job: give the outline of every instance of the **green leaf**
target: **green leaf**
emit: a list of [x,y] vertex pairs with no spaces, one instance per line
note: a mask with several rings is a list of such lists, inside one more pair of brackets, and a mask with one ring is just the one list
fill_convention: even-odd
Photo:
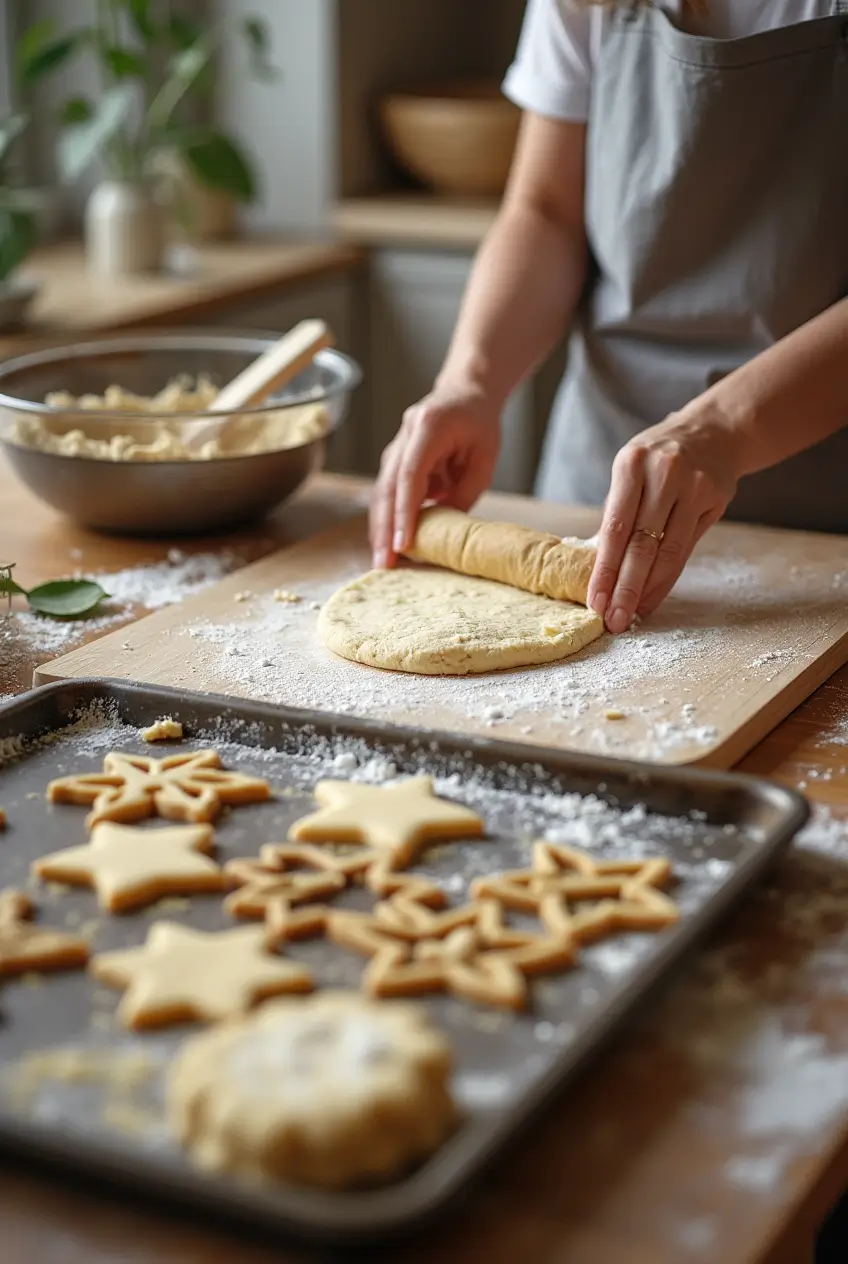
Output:
[[50,204],[50,196],[48,191],[43,189],[12,185],[4,187],[0,183],[0,209],[33,214],[41,213]]
[[168,24],[168,31],[172,45],[178,50],[184,51],[196,43],[201,37],[203,33],[200,26],[181,15],[174,14],[169,17]]
[[119,79],[130,77],[143,78],[145,74],[145,63],[139,55],[127,49],[116,46],[109,46],[104,49],[102,54],[112,74]]
[[261,19],[256,17],[248,17],[244,20],[242,28],[247,41],[250,58],[251,71],[257,78],[269,81],[276,79],[279,73],[277,69],[269,60],[270,50],[270,41],[267,24]]
[[256,194],[256,186],[249,160],[231,139],[219,132],[195,132],[182,139],[179,148],[186,162],[200,181],[210,187],[228,192],[240,201],[252,201]]
[[214,41],[212,36],[201,38],[190,47],[176,54],[171,61],[170,73],[150,104],[147,113],[148,132],[154,143],[160,142],[171,129],[173,115],[182,100],[197,83],[210,61],[214,46]]
[[[67,60],[77,47],[83,35],[83,31],[56,39],[50,39],[46,42],[40,39],[29,39],[34,28],[30,28],[21,41],[18,51],[18,71],[23,83],[33,83],[56,69]],[[36,26],[43,28],[49,24],[40,23]]]
[[38,235],[37,222],[34,216],[24,211],[11,209],[0,209],[0,281],[5,281],[24,260],[34,247]]
[[267,26],[263,19],[248,16],[244,21],[243,28],[246,37],[256,51],[265,54],[269,48],[269,42]]
[[81,579],[52,581],[38,586],[30,590],[27,596],[30,607],[39,613],[59,618],[73,618],[85,615],[92,611],[107,595],[104,589],[94,581]]
[[67,129],[59,138],[58,155],[61,171],[66,180],[75,180],[103,149],[118,133],[130,115],[135,95],[135,84],[125,81],[107,90],[97,104],[94,114],[86,121]]
[[150,0],[128,0],[128,6],[131,18],[136,29],[141,38],[147,42],[151,42],[155,39],[156,31],[150,15]]
[[0,124],[0,165],[4,162],[10,150],[18,138],[25,130],[29,121],[26,115],[20,114],[12,114]]
[[174,55],[171,64],[171,72],[183,82],[191,82],[197,77],[209,61],[212,49],[208,41],[201,39]]
[[51,19],[42,19],[32,24],[24,30],[17,43],[16,56],[19,65],[30,59],[43,48],[46,43],[50,42],[56,29],[56,22]]
[[94,115],[94,107],[89,99],[82,97],[75,97],[65,102],[60,116],[61,122],[65,125],[73,125],[86,122]]
[[15,595],[20,595],[27,596],[27,591],[18,584],[12,578],[0,577],[0,596]]

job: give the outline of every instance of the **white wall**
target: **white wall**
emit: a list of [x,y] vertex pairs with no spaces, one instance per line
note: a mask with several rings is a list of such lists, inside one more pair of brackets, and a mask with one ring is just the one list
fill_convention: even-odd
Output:
[[245,73],[245,50],[238,39],[228,40],[223,53],[219,108],[220,120],[251,149],[263,174],[261,202],[246,211],[245,218],[250,227],[262,231],[314,231],[323,226],[335,195],[336,113],[336,22],[334,0],[214,0],[213,11],[233,25],[249,14],[264,17],[271,36],[273,61],[282,75],[275,83],[257,83]]

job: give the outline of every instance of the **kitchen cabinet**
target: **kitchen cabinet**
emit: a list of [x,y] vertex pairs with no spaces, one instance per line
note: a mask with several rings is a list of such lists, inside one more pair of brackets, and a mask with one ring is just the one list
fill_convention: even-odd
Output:
[[[370,266],[368,296],[369,353],[368,368],[371,384],[370,456],[375,467],[382,449],[396,431],[405,408],[429,391],[447,350],[473,260],[471,253],[424,250],[387,249],[374,251]],[[502,449],[493,484],[497,490],[515,492],[531,491],[541,440],[561,366],[559,355],[534,378],[521,385],[511,396],[502,415]]]

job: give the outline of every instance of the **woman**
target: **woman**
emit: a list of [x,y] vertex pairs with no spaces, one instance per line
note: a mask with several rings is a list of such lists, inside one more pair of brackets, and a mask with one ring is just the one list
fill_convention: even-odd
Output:
[[572,326],[569,361],[548,434],[536,491],[552,501],[605,505],[589,601],[613,633],[653,610],[669,593],[698,538],[722,516],[796,527],[848,532],[848,135],[848,0],[663,0],[655,6],[620,4],[591,7],[580,0],[530,0],[517,57],[506,78],[505,93],[525,110],[519,143],[502,209],[477,258],[448,356],[430,395],[406,412],[399,433],[384,454],[372,510],[371,533],[376,565],[388,566],[413,535],[419,507],[430,497],[466,510],[490,483],[499,446],[498,419],[505,400]]

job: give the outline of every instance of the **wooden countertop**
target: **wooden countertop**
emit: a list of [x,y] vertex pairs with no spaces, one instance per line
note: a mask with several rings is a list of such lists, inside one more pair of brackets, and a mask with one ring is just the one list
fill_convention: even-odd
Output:
[[0,355],[8,355],[37,341],[68,339],[83,334],[160,324],[183,324],[233,301],[275,293],[320,277],[358,267],[364,257],[360,249],[346,243],[283,241],[259,238],[180,248],[180,270],[116,279],[99,278],[87,270],[81,244],[72,241],[39,249],[27,261],[25,272],[44,285],[34,305],[29,329],[21,335],[0,337]]
[[[848,824],[848,754],[848,675],[845,668],[745,759],[742,769],[798,786],[833,813],[827,848],[792,850],[763,888],[745,902],[712,943],[556,1105],[551,1107],[456,1211],[408,1245],[368,1252],[367,1259],[394,1264],[516,1264],[704,1264],[811,1264],[812,1230],[848,1181],[848,1009],[844,976],[848,953]],[[270,1244],[87,1186],[11,1162],[0,1164],[0,1215],[8,1260],[62,1259],[63,1264],[105,1264],[130,1250],[135,1264],[316,1264],[328,1255]],[[3,552],[18,561],[20,580],[32,582],[80,567],[89,572],[163,558],[174,541],[136,542],[95,536],[67,525],[17,484],[0,464],[0,512]],[[246,561],[363,509],[367,483],[322,476],[269,522],[227,540]],[[14,679],[0,662],[0,694],[23,686],[34,656]],[[207,540],[179,544],[185,551],[208,551],[224,543]]]
[[497,203],[491,200],[457,199],[417,193],[400,193],[345,199],[337,203],[331,214],[331,226],[343,238],[362,245],[383,246],[388,245],[451,249],[475,251],[496,217]]

